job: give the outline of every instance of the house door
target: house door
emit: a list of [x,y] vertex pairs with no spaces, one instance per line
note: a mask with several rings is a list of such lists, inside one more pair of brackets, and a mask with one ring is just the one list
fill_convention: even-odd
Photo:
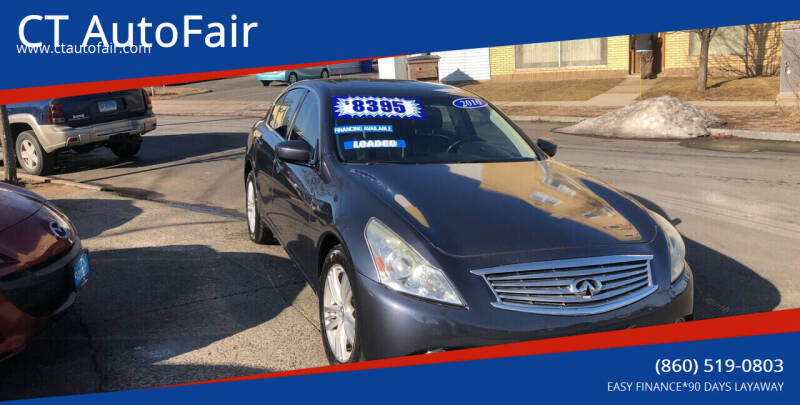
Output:
[[[654,72],[658,74],[663,71],[664,61],[664,45],[665,33],[660,33],[653,45],[654,51]],[[635,50],[634,36],[632,34],[629,38],[629,74],[633,75],[641,73],[641,64],[640,59],[636,53]]]

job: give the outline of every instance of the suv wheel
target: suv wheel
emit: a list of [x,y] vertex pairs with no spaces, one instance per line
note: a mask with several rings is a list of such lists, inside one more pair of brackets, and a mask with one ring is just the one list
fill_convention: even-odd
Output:
[[55,159],[55,154],[46,152],[42,147],[35,134],[31,131],[24,131],[17,136],[16,143],[16,149],[17,159],[22,169],[27,173],[34,175],[45,175],[51,173]]
[[122,159],[129,159],[137,155],[141,147],[141,136],[137,135],[124,135],[109,141],[109,147],[115,155]]

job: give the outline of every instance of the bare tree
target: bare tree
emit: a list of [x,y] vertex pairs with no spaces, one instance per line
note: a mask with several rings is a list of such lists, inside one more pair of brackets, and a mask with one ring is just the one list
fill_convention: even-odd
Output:
[[13,138],[9,123],[7,109],[5,105],[0,105],[0,143],[3,148],[3,160],[4,172],[3,181],[13,184],[17,183],[15,148],[12,141]]
[[698,91],[706,91],[707,89],[708,72],[709,50],[711,41],[718,30],[718,26],[714,28],[707,28],[691,30],[689,32],[698,35],[700,43],[699,58],[699,64],[697,72],[697,85],[696,87]]

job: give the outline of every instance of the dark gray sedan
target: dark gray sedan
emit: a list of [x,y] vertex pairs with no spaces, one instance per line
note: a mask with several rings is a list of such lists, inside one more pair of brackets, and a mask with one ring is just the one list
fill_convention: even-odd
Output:
[[691,318],[693,306],[693,277],[685,261],[683,240],[671,223],[621,192],[580,171],[555,161],[556,145],[546,139],[529,140],[517,126],[491,104],[470,92],[444,85],[406,81],[312,80],[291,85],[276,101],[271,111],[253,126],[246,153],[244,173],[250,239],[258,243],[280,242],[318,295],[324,347],[332,364],[681,321]]

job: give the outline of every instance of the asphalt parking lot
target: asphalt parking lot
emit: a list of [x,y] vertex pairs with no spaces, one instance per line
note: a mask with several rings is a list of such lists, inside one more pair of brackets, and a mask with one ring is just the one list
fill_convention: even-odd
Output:
[[[242,156],[251,118],[159,116],[159,129],[147,135],[139,159],[120,163],[108,150],[98,150],[86,155],[64,155],[55,177],[107,187],[107,192],[52,185],[33,187],[64,209],[76,224],[92,256],[93,274],[74,310],[34,341],[24,353],[0,365],[0,399],[6,399],[139,388],[315,366],[326,364],[319,335],[316,298],[279,246],[256,246],[248,241],[244,222]],[[697,275],[695,317],[706,318],[800,307],[800,271],[797,248],[800,239],[800,165],[800,154],[772,152],[736,153],[686,148],[675,142],[602,139],[553,133],[554,124],[523,124],[528,135],[553,137],[559,144],[558,159],[605,180],[670,218],[686,238],[687,258]]]

